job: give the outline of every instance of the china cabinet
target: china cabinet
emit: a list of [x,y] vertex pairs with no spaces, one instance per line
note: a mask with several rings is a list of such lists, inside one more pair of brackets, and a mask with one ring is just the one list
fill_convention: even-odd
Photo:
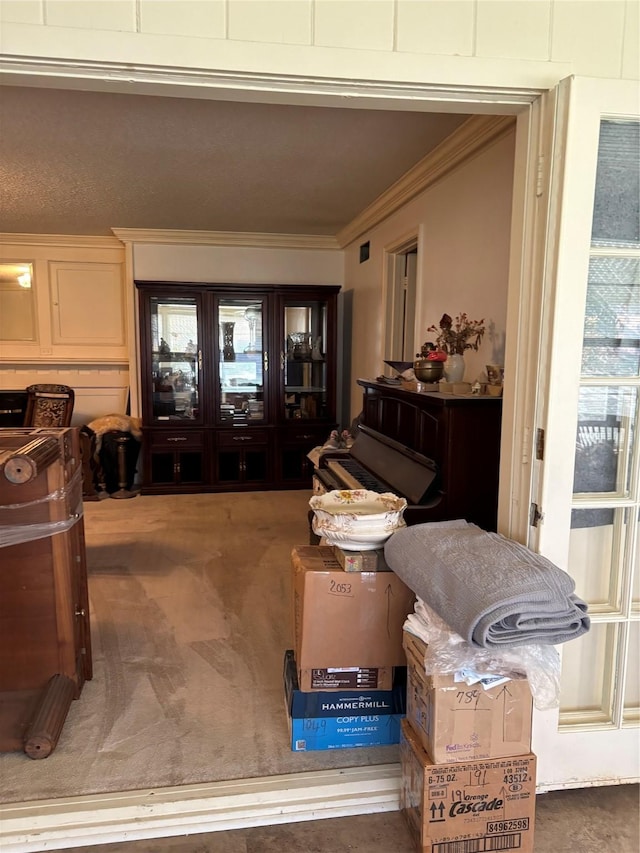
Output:
[[335,428],[336,382],[336,319],[338,286],[262,286],[150,282],[138,281],[141,357],[140,361],[143,423],[143,492],[156,492],[295,488],[309,486],[312,472],[306,454]]

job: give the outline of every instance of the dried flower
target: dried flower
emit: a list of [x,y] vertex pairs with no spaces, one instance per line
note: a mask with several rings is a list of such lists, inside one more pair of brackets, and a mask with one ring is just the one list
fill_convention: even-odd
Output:
[[440,349],[432,342],[426,342],[421,345],[421,351],[416,354],[416,359],[425,359],[430,361],[443,362],[447,360],[447,353]]
[[428,328],[428,332],[437,332],[436,343],[437,347],[449,355],[456,354],[463,354],[465,350],[470,349],[478,350],[480,343],[485,332],[484,319],[478,320],[470,320],[466,313],[462,313],[456,316],[455,321],[445,312],[439,323],[439,328],[433,325]]

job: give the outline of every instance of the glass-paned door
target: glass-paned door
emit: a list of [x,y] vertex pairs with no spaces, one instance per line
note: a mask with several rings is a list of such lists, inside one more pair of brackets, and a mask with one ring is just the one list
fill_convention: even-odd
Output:
[[268,417],[265,387],[269,365],[266,335],[266,297],[221,297],[217,302],[217,321],[219,396],[217,423],[231,426],[263,423]]
[[154,296],[149,299],[151,345],[152,418],[157,422],[174,421],[188,422],[200,419],[200,391],[202,360],[199,340],[198,303],[196,297],[163,298]]
[[555,141],[564,148],[563,173],[555,187],[560,203],[552,346],[541,504],[543,515],[538,548],[574,576],[577,593],[587,601],[592,621],[590,633],[561,647],[561,683],[559,711],[538,715],[534,725],[534,749],[540,757],[539,782],[550,787],[566,782],[629,781],[638,776],[639,652],[638,566],[640,497],[640,448],[637,437],[640,410],[640,122],[637,88],[606,81],[577,81],[564,94],[567,109],[566,138]]
[[283,303],[284,338],[281,344],[281,364],[283,375],[284,413],[285,419],[321,419],[327,417],[327,303],[322,300],[285,299]]

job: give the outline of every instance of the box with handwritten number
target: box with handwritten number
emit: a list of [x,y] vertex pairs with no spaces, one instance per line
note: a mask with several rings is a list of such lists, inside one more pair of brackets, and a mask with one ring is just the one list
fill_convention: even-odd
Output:
[[406,665],[402,642],[403,624],[408,614],[413,611],[415,595],[394,572],[346,573],[335,559],[332,564],[319,563],[314,545],[292,549],[292,554],[295,657],[299,672],[312,669],[357,667],[384,668]]
[[478,853],[482,851],[516,851],[520,853],[532,853],[535,815],[536,757],[532,754],[465,763],[434,764],[407,719],[401,722],[400,752],[401,758],[401,781],[400,806],[419,853]]

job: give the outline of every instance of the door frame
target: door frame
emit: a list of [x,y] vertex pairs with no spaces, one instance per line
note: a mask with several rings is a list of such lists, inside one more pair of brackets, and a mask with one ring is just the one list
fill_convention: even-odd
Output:
[[[407,256],[412,253],[417,253],[417,264],[419,264],[419,235],[418,231],[384,248],[383,279],[383,302],[386,312],[384,326],[385,341],[383,351],[385,358],[399,360],[413,360],[413,355],[409,356],[399,350],[408,348],[407,332],[410,332],[411,344],[410,350],[413,350],[416,331],[413,325],[408,322],[407,297],[411,297],[413,308],[410,313],[415,316],[415,307],[417,295],[417,272],[415,264],[412,279],[405,288]],[[400,302],[404,307],[400,311]]]
[[[5,80],[21,85],[135,93],[276,103],[386,109],[517,116],[510,265],[508,289],[506,373],[503,413],[503,446],[500,477],[499,530],[506,535],[525,542],[533,471],[532,454],[540,349],[540,288],[537,273],[544,262],[543,246],[547,221],[544,205],[536,202],[540,182],[539,163],[548,137],[546,88],[486,87],[459,84],[430,86],[412,83],[358,81],[310,76],[189,73],[189,85],[185,85],[184,73],[172,67],[136,67],[107,62],[62,61],[33,58],[27,65],[20,59],[4,62]],[[0,842],[5,852],[67,847],[71,837],[75,845],[264,825],[397,809],[400,785],[399,765],[395,764],[194,786],[101,795],[27,803],[12,803],[0,809]],[[132,244],[126,241],[128,273],[132,280]],[[548,163],[541,168],[544,185]]]

